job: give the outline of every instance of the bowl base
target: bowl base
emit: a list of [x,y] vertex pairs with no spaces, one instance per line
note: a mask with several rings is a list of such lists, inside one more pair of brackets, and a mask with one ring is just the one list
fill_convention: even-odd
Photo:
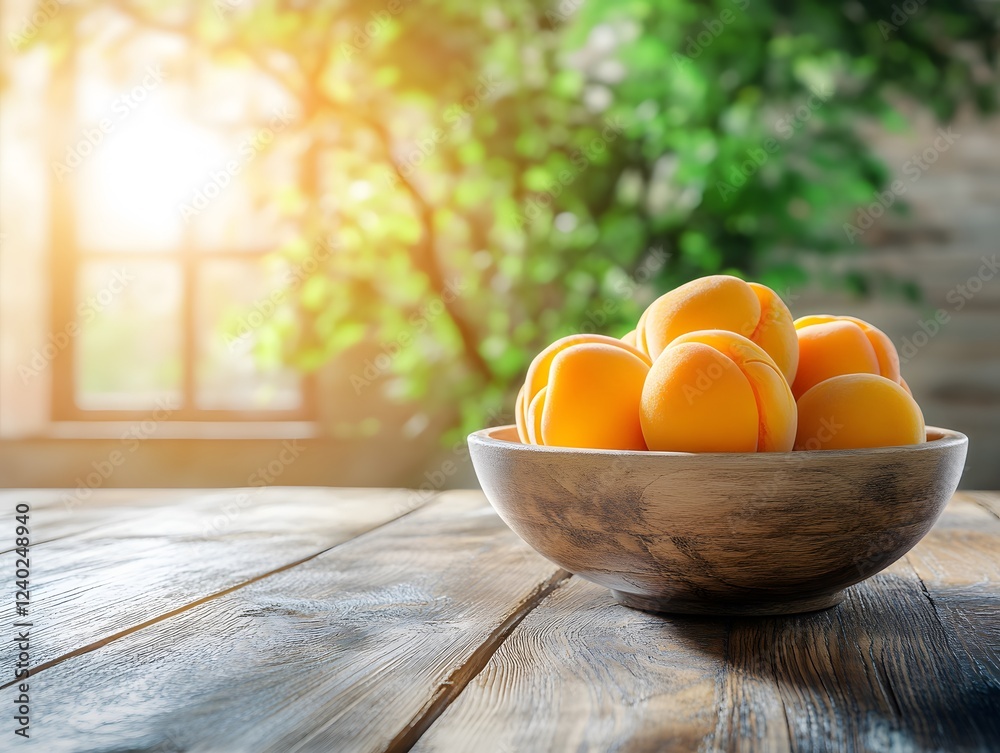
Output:
[[821,596],[775,601],[733,602],[645,596],[611,589],[612,595],[617,602],[628,607],[649,612],[668,614],[689,614],[731,616],[759,616],[793,614],[824,610],[839,605],[844,599],[846,594],[843,590]]

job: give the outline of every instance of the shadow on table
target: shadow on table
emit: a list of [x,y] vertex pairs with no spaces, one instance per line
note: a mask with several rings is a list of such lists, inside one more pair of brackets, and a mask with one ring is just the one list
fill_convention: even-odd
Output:
[[[1000,596],[967,589],[939,589],[931,596],[915,587],[912,580],[882,574],[873,586],[864,583],[850,589],[844,604],[826,611],[798,616],[730,619],[721,656],[727,670],[721,689],[720,707],[737,709],[732,719],[720,721],[720,745],[755,732],[763,737],[759,721],[784,714],[794,750],[999,750],[1000,742]],[[701,620],[668,617],[673,630],[691,637],[705,629]],[[702,643],[706,651],[718,652],[718,644]]]

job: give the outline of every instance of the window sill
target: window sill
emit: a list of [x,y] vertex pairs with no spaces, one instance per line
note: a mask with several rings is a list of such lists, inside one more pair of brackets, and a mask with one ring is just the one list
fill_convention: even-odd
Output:
[[60,421],[51,423],[42,437],[53,439],[116,439],[139,432],[151,439],[217,439],[221,440],[292,439],[311,439],[321,436],[319,423],[307,421],[237,421],[215,422],[180,421],[148,421]]

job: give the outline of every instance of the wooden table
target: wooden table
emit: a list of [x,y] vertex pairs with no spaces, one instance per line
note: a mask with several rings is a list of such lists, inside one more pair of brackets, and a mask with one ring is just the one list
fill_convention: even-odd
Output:
[[[1000,750],[1000,493],[958,493],[932,533],[904,559],[852,591],[842,607],[794,618],[719,619],[660,617],[615,605],[607,591],[560,570],[529,550],[495,515],[480,492],[447,492],[431,497],[401,490],[271,488],[254,490],[104,490],[69,511],[59,491],[2,492],[2,571],[8,579],[2,647],[1,751],[452,751],[465,752],[738,750],[945,751]],[[30,504],[30,595],[26,618],[14,616],[16,504]],[[30,622],[29,740],[15,735],[18,689],[13,673],[20,650],[12,622]]]

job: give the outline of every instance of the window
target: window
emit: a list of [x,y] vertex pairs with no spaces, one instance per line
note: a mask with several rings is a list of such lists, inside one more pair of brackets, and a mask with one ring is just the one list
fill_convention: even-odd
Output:
[[49,118],[54,127],[48,138],[52,155],[52,335],[63,352],[52,364],[52,413],[55,420],[122,420],[144,417],[152,410],[167,408],[171,420],[303,420],[312,418],[312,383],[283,366],[262,367],[253,352],[266,328],[274,306],[260,305],[282,288],[283,266],[263,262],[282,242],[281,218],[273,214],[273,202],[257,203],[263,184],[272,195],[295,185],[297,164],[291,135],[281,144],[291,104],[268,80],[247,80],[254,72],[219,69],[184,47],[185,41],[169,35],[145,34],[111,56],[101,44],[78,45],[53,76],[51,112],[66,112],[65,118]]

